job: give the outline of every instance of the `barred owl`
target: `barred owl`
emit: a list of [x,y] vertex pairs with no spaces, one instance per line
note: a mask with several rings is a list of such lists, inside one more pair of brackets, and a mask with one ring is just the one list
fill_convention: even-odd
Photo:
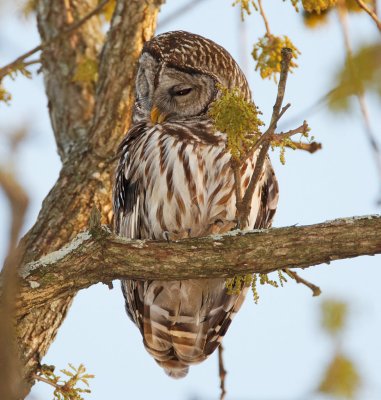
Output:
[[[116,233],[127,238],[146,239],[174,239],[207,235],[213,232],[230,230],[235,223],[235,195],[230,154],[226,147],[226,135],[222,132],[216,132],[208,115],[209,106],[219,95],[219,84],[229,88],[238,88],[247,100],[252,101],[246,78],[229,53],[211,40],[183,31],[176,31],[162,34],[145,43],[140,57],[136,81],[136,99],[133,112],[133,124],[119,147],[120,158],[116,173],[113,198]],[[224,279],[195,279],[175,281],[147,281],[125,280],[122,284],[127,313],[141,332],[145,348],[170,377],[179,378],[186,376],[190,365],[203,361],[218,347],[234,316],[242,305],[247,289],[238,294],[227,294]],[[250,228],[266,228],[270,226],[277,205],[278,185],[270,162],[267,158],[251,204]],[[256,153],[240,169],[242,193],[247,186],[256,162]]]

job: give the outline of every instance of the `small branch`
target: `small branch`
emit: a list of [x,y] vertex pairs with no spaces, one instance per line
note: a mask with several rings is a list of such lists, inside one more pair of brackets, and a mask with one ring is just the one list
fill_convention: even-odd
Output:
[[[285,112],[280,112],[282,105],[285,92],[286,84],[288,75],[289,67],[292,57],[292,50],[288,48],[283,48],[281,53],[282,55],[281,68],[280,77],[279,81],[278,88],[277,98],[274,106],[271,120],[270,125],[267,131],[275,131],[278,121],[280,117]],[[286,109],[289,107],[286,105]]]
[[[89,13],[81,19],[71,25],[65,30],[61,32],[50,40],[44,43],[42,43],[30,50],[20,56],[13,61],[6,65],[0,68],[0,81],[13,70],[17,69],[20,64],[29,65],[31,64],[23,61],[28,58],[32,55],[42,50],[58,40],[59,40],[76,30],[80,27],[95,15],[99,13],[108,2],[110,0],[104,0]],[[32,63],[36,63],[34,60]]]
[[279,143],[284,139],[289,138],[297,133],[306,134],[308,130],[308,125],[306,121],[304,121],[303,124],[296,128],[288,131],[287,132],[283,132],[277,133],[273,135],[273,141],[277,142],[275,143]]
[[259,10],[265,25],[266,32],[270,37],[271,33],[269,23],[266,15],[263,8],[262,4],[262,0],[258,0]]
[[321,149],[322,149],[322,144],[318,142],[304,143],[300,142],[296,142],[292,141],[292,144],[286,144],[286,148],[287,147],[294,149],[302,150],[308,152],[312,154]]
[[220,387],[221,390],[220,395],[220,400],[224,400],[225,398],[226,393],[225,386],[225,379],[227,372],[224,367],[223,354],[224,349],[222,344],[220,344],[218,348],[218,361],[219,367]]
[[288,110],[291,105],[289,102],[288,104],[285,104],[287,105],[283,107],[279,115],[278,120],[279,121],[287,110]]
[[362,0],[356,0],[357,4],[373,19],[376,24],[379,31],[381,32],[381,22],[375,12],[368,7],[366,3]]
[[293,279],[299,284],[299,283],[303,284],[312,290],[313,296],[319,296],[321,293],[321,289],[317,286],[299,276],[297,273],[289,269],[285,269],[284,272]]
[[270,145],[270,141],[266,140],[262,146],[256,159],[255,167],[248,186],[241,202],[237,202],[236,209],[237,207],[239,226],[238,224],[239,229],[245,229],[248,225],[248,221],[251,209],[251,204],[254,193],[258,182],[262,172],[263,167]]
[[258,182],[261,175],[268,151],[276,129],[279,120],[289,107],[288,103],[281,111],[285,91],[289,67],[292,57],[292,50],[288,48],[282,48],[282,54],[281,69],[277,95],[269,127],[256,144],[249,152],[252,155],[260,147],[259,153],[256,159],[255,167],[248,186],[241,202],[237,200],[236,204],[238,219],[238,227],[241,229],[245,229],[248,224],[248,220],[250,213],[252,199]]
[[50,385],[56,389],[59,390],[63,387],[61,385],[57,384],[46,378],[34,373],[32,376],[33,379],[43,382]]
[[231,167],[233,171],[234,181],[234,187],[236,199],[236,217],[238,220],[239,214],[239,208],[242,203],[241,179],[241,175],[240,172],[241,166],[237,161],[233,160],[231,162]]
[[115,279],[174,280],[226,277],[256,273],[266,274],[279,269],[296,268],[304,268],[331,261],[365,255],[381,254],[381,216],[367,216],[343,219],[307,226],[298,226],[246,232],[234,231],[221,235],[180,240],[175,242],[130,240],[117,237],[103,227],[103,234],[94,237],[88,232],[81,233],[71,242],[60,250],[49,254],[37,261],[26,264],[19,271],[21,278],[18,312],[21,317],[29,310],[61,297],[70,295],[99,282],[109,282]]
[[39,58],[37,59],[25,62],[23,62],[23,67],[27,67],[31,65],[38,64],[42,63],[41,62],[41,59]]

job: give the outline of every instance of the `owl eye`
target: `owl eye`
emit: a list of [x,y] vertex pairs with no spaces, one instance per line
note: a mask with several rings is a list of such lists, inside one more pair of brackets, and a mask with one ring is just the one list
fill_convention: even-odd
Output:
[[188,94],[193,90],[192,88],[188,88],[178,89],[173,88],[170,90],[170,94],[173,96],[184,96]]

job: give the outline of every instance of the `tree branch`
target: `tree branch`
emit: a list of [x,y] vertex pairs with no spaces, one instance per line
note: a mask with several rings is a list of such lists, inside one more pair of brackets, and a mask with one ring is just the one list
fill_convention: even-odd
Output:
[[20,317],[31,309],[42,305],[61,296],[67,296],[99,282],[107,283],[115,279],[170,280],[225,277],[255,273],[268,273],[279,269],[294,268],[305,268],[335,260],[355,257],[363,255],[381,254],[381,216],[366,216],[341,219],[313,225],[297,227],[274,228],[269,230],[244,232],[235,231],[220,235],[182,240],[175,242],[130,240],[115,236],[105,228],[93,236],[87,231],[80,234],[67,246],[34,262],[24,265],[20,272],[22,278],[18,308]]
[[368,7],[366,3],[362,0],[356,0],[356,1],[360,8],[362,8],[374,21],[375,22],[378,29],[381,33],[381,22],[378,18],[376,13],[371,9]]
[[90,133],[93,150],[98,155],[102,157],[111,157],[115,156],[115,150],[129,126],[132,114],[135,89],[135,77],[138,58],[144,43],[153,36],[156,26],[157,15],[164,0],[118,0],[104,47],[101,53],[94,118]]
[[[257,184],[260,178],[270,145],[275,135],[275,131],[279,120],[290,106],[290,104],[288,104],[282,108],[290,62],[292,58],[292,50],[288,48],[283,48],[282,51],[281,69],[276,101],[273,107],[273,111],[268,129],[266,131],[244,157],[242,161],[244,161],[253,154],[260,148],[259,153],[256,159],[255,167],[248,186],[241,202],[237,196],[236,206],[238,217],[238,227],[241,229],[245,229],[248,224],[248,218],[250,214],[252,198]],[[308,125],[304,122],[303,127],[308,128]],[[237,186],[237,181],[234,185]]]
[[43,43],[41,56],[46,94],[49,100],[48,106],[53,129],[57,144],[58,151],[63,162],[67,161],[69,154],[76,148],[80,147],[85,139],[93,114],[95,88],[92,83],[75,79],[75,74],[79,65],[87,60],[96,63],[104,37],[100,20],[92,17],[104,7],[107,1],[102,1],[98,6],[98,0],[72,1],[65,8],[62,0],[42,0],[37,2],[37,15],[38,27]]
[[99,13],[108,2],[110,0],[103,0],[94,9],[78,21],[68,26],[68,28],[58,34],[46,42],[42,43],[21,55],[11,62],[0,68],[0,80],[2,79],[12,71],[16,69],[21,64],[25,66],[31,65],[41,61],[40,60],[36,60],[28,62],[25,62],[25,60],[37,52],[42,50],[58,40],[63,38],[74,31],[79,28],[91,18],[95,15]]

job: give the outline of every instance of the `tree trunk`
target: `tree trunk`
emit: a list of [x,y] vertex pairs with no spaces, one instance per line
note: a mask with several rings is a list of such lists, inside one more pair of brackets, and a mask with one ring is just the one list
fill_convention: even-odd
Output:
[[[79,28],[61,40],[57,40],[45,47],[42,53],[42,63],[50,116],[59,154],[63,164],[58,180],[44,201],[36,223],[21,241],[25,250],[21,263],[27,263],[61,247],[87,226],[90,211],[94,206],[101,210],[103,223],[110,223],[112,180],[114,165],[113,156],[116,146],[129,127],[134,91],[135,66],[144,42],[152,37],[155,29],[157,15],[163,0],[119,0],[116,5],[109,32],[104,41],[99,17],[93,17]],[[17,332],[21,356],[24,366],[24,376],[28,382],[25,393],[29,391],[32,384],[31,376],[54,339],[72,301],[74,294],[65,298],[51,299],[40,307],[27,310],[17,320]],[[37,16],[38,26],[43,43],[54,37],[97,6],[98,0],[40,0],[38,4]],[[96,85],[73,79],[78,65],[86,59],[99,60],[99,77]]]

